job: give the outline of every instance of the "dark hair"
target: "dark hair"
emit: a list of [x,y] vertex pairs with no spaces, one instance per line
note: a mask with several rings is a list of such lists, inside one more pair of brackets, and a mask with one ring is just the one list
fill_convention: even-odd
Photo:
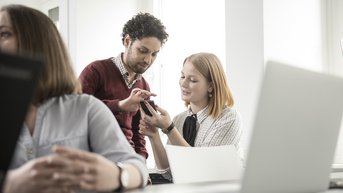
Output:
[[152,15],[148,13],[139,13],[136,15],[124,25],[122,35],[122,42],[124,43],[125,36],[128,34],[133,41],[137,39],[141,39],[145,37],[155,37],[160,40],[162,46],[167,40],[169,35],[167,34],[165,30],[165,26],[161,23],[161,21]]
[[1,7],[0,11],[4,11],[8,13],[10,19],[12,24],[13,30],[17,38],[18,48],[18,54],[41,58],[44,62],[44,68],[37,86],[36,92],[32,102],[34,104],[39,104],[52,97],[75,93],[79,88],[79,84],[73,70],[71,61],[66,47],[55,25],[50,19],[50,18],[43,13],[35,9],[20,5],[11,4],[6,6]]

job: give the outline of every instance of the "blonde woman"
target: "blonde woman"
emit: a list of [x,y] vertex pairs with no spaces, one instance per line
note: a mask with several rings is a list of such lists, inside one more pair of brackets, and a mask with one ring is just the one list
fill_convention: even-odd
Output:
[[181,97],[185,104],[187,110],[179,114],[171,120],[167,111],[160,107],[156,107],[157,111],[153,111],[152,107],[146,103],[153,116],[146,115],[142,109],[143,118],[140,122],[140,132],[149,137],[153,151],[157,169],[161,171],[168,171],[169,165],[165,150],[158,132],[158,127],[167,135],[169,144],[183,146],[206,147],[210,146],[233,145],[237,148],[237,151],[242,151],[239,144],[241,135],[241,126],[239,113],[233,108],[234,102],[233,96],[229,88],[223,68],[217,56],[210,53],[198,53],[188,56],[184,61],[179,82],[181,93]]

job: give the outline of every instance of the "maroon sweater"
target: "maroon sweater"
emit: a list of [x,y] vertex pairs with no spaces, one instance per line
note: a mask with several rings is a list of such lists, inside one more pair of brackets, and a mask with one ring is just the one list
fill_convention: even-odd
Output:
[[118,101],[128,98],[133,88],[139,88],[150,91],[150,87],[144,78],[137,81],[134,86],[130,90],[127,86],[124,79],[117,66],[113,62],[111,58],[103,60],[98,60],[91,63],[82,71],[79,77],[82,85],[83,92],[89,94],[93,95],[104,102],[114,114],[121,128],[127,139],[137,153],[141,155],[146,158],[149,157],[145,146],[146,142],[144,136],[138,132],[139,130],[139,121],[141,117],[139,111],[135,112],[125,112],[119,111],[118,106]]

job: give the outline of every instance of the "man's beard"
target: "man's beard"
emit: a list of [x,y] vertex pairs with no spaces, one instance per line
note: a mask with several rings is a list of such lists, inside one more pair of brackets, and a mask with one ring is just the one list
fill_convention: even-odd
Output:
[[148,68],[146,68],[140,67],[139,63],[144,63],[145,66],[149,66],[143,61],[141,62],[137,62],[132,59],[131,54],[132,56],[132,52],[131,47],[128,52],[127,59],[127,64],[130,69],[135,73],[139,74],[143,74]]
[[140,67],[141,66],[137,63],[133,63],[129,62],[128,65],[131,70],[135,73],[139,74],[143,74],[147,69],[148,68],[144,68]]

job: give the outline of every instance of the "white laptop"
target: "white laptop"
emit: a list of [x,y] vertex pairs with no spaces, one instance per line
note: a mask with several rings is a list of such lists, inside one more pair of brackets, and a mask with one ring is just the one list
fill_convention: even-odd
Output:
[[241,179],[243,168],[243,164],[241,159],[235,147],[230,145],[223,146],[203,147],[185,147],[181,146],[167,145],[166,147],[166,151],[168,158],[171,172],[173,176],[173,183],[177,184],[182,183],[196,183],[201,182],[224,181],[236,181]]
[[274,62],[268,62],[265,73],[256,110],[254,126],[248,153],[247,162],[247,166],[241,186],[241,193],[273,193],[277,192],[281,193],[316,192],[327,190],[330,179],[331,168],[333,160],[342,117],[343,105],[343,79],[325,74],[310,71]]

